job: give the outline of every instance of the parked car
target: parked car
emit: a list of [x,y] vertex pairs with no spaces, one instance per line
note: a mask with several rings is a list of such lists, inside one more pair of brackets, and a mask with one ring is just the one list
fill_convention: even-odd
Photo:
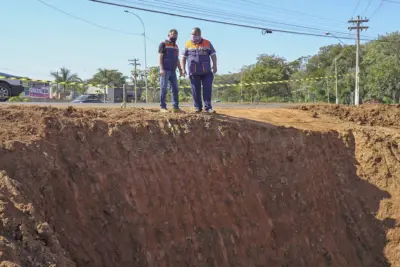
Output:
[[24,88],[21,80],[15,80],[16,77],[17,78],[22,78],[8,74],[0,72],[0,101],[6,101],[11,97],[15,96],[19,96],[23,91],[24,93]]
[[381,104],[381,101],[376,99],[372,99],[368,100],[362,103],[365,104]]
[[97,95],[88,94],[86,95],[82,95],[73,100],[71,103],[103,103]]

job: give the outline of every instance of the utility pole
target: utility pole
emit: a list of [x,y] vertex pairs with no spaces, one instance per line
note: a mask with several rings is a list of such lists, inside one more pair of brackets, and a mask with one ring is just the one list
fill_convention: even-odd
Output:
[[357,19],[352,19],[347,22],[357,25],[356,26],[348,27],[349,30],[357,30],[356,52],[356,70],[355,89],[355,105],[358,106],[359,104],[359,96],[360,98],[359,91],[359,72],[360,74],[359,65],[359,60],[360,40],[360,31],[365,30],[366,30],[370,27],[366,26],[361,26],[361,24],[365,22],[365,23],[370,21],[369,20],[365,18],[366,19],[361,19],[360,16],[357,16]]
[[135,99],[135,103],[137,103],[137,75],[138,77],[137,72],[137,66],[140,66],[140,63],[137,62],[140,61],[136,58],[133,59],[128,61],[132,62],[134,63],[129,63],[134,66],[134,83]]

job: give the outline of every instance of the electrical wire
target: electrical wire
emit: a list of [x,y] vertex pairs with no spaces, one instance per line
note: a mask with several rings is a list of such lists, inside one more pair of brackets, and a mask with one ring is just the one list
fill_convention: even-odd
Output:
[[[178,17],[191,19],[209,22],[227,25],[260,30],[269,30],[273,32],[277,32],[284,33],[300,35],[309,36],[321,37],[330,38],[335,38],[329,35],[295,31],[279,29],[275,29],[267,27],[255,26],[237,23],[215,20],[213,19],[201,18],[193,16],[178,14],[170,12],[151,9],[149,8],[140,7],[115,3],[99,0],[87,0],[89,1],[101,4],[120,7],[134,9],[142,11],[160,14]],[[342,36],[341,39],[356,40],[350,37]],[[373,41],[370,39],[359,39],[365,41]]]
[[[248,25],[264,27],[265,23],[261,23],[264,21],[269,23],[267,24],[278,24],[279,26],[282,24],[289,25],[280,30],[291,30],[295,31],[299,30],[296,27],[306,28],[308,33],[318,34],[321,35],[321,32],[328,32],[338,34],[342,36],[347,36],[350,34],[347,32],[343,32],[335,31],[312,27],[307,27],[300,25],[294,24],[290,24],[267,20],[258,17],[254,18],[254,16],[249,17],[245,17],[239,14],[228,13],[219,11],[215,12],[215,8],[211,10],[205,9],[201,6],[180,4],[177,5],[176,1],[163,1],[161,0],[153,1],[158,3],[163,2],[161,6],[154,5],[150,4],[146,4],[147,0],[142,0],[138,3],[135,3],[131,0],[113,0],[130,4],[135,4],[136,7],[149,8],[165,11],[170,11],[170,13],[188,13],[188,11],[194,16],[199,16],[203,18],[212,16],[213,19],[218,20],[222,20],[232,22],[232,18],[234,18],[235,22],[239,22]],[[373,39],[373,37],[362,35],[360,36],[366,40]],[[172,4],[173,8],[167,8],[172,6]]]
[[253,1],[247,0],[240,0],[238,1],[244,2],[248,4],[252,4],[259,8],[260,7],[267,7],[268,9],[273,8],[284,11],[295,13],[301,15],[303,15],[316,18],[319,19],[327,20],[343,24],[345,22],[335,20],[330,18],[323,17],[310,14],[292,10],[279,7],[277,7],[265,4],[266,3],[258,3]]
[[183,3],[177,3],[179,2],[169,0],[169,1],[158,0],[157,3],[161,3],[162,6],[151,4],[153,3],[145,0],[135,2],[131,0],[117,0],[120,2],[139,5],[148,7],[164,9],[169,8],[175,11],[185,12],[190,11],[191,14],[195,14],[202,16],[212,15],[214,17],[218,16],[221,19],[228,19],[235,18],[236,21],[240,21],[246,23],[261,25],[260,23],[265,22],[272,24],[276,24],[292,28],[300,28],[320,32],[330,32],[347,35],[347,32],[343,32],[337,31],[318,28],[314,27],[295,24],[286,23],[278,21],[275,21],[261,17],[251,16],[247,16],[242,14],[225,12],[214,8],[210,9],[207,9],[202,6],[192,4],[188,5]]
[[[271,8],[274,8],[284,10],[295,13],[300,14],[318,19],[319,20],[313,24],[315,24],[320,25],[328,22],[329,21],[334,22],[334,23],[339,25],[340,24],[342,28],[343,28],[345,24],[347,29],[348,23],[347,21],[340,21],[329,18],[318,16],[313,15],[301,12],[291,10],[283,8],[276,7],[264,4],[265,3],[251,1],[249,0],[236,0],[242,2],[249,3],[245,6],[241,5],[241,10],[249,6],[248,4],[252,3],[254,4],[257,11],[258,11],[262,10],[263,12],[267,11]],[[231,7],[231,2],[239,4],[238,2],[235,2],[231,0],[219,0],[228,2]],[[364,38],[374,38],[372,37],[361,34],[360,36]],[[340,32],[342,34],[351,36],[351,32],[346,33]],[[296,16],[295,21],[297,22],[301,20],[298,16]],[[336,31],[328,30],[328,32],[339,33],[339,31]],[[262,9],[263,6],[267,7],[265,8],[267,9]],[[331,25],[327,26],[330,27]]]
[[84,22],[93,26],[106,30],[118,33],[124,34],[138,36],[143,34],[137,34],[129,32],[122,31],[114,29],[104,26],[97,24],[82,18],[76,16],[62,10],[45,2],[42,0],[36,0],[46,6],[55,10],[68,16]]
[[[336,29],[335,32],[342,31],[347,28],[348,25],[346,20],[336,21],[328,19],[322,19],[322,17],[315,16],[300,12],[298,13],[294,11],[289,12],[278,8],[273,6],[266,5],[262,3],[252,1],[246,2],[239,0],[202,0],[201,5],[211,9],[219,9],[227,12],[231,12],[243,14],[247,16],[253,17],[256,15],[265,19],[273,20],[288,23],[300,24],[307,26],[315,27],[316,24],[321,28],[325,28]],[[185,2],[185,0],[175,1],[173,2]]]
[[381,0],[381,3],[380,4],[370,16],[369,19],[371,20],[373,16],[377,13],[382,6],[384,2],[385,1]]
[[[141,36],[144,34],[137,34],[129,32],[121,31],[103,26],[89,21],[85,19],[77,17],[60,9],[49,4],[41,0],[36,0],[38,1],[45,5],[62,13],[66,15],[84,22],[96,27],[98,27],[98,28],[111,31],[124,34],[136,36]],[[157,42],[150,38],[146,35],[146,40],[147,40],[153,43],[158,46],[160,44]]]
[[352,13],[352,16],[354,16],[356,11],[357,11],[358,8],[360,4],[361,0],[358,0],[358,1],[354,10]]
[[[327,24],[332,27],[332,24],[342,25],[339,27],[343,28],[346,23],[344,21],[334,20],[330,18],[327,18],[297,11],[292,10],[278,7],[270,5],[260,2],[245,0],[221,0],[217,1],[209,0],[202,0],[217,5],[222,6],[225,11],[228,6],[230,10],[235,9],[241,12],[248,11],[250,16],[253,16],[256,12],[263,16],[276,16],[282,19],[286,22],[291,22],[296,23],[299,21],[304,21],[307,19],[314,19],[313,25],[314,24],[322,25]],[[299,16],[300,17],[305,18],[299,20]],[[206,5],[209,7],[211,6],[208,4]],[[318,22],[314,20],[318,20]]]
[[372,0],[369,0],[368,4],[363,13],[364,14],[367,12],[372,2]]

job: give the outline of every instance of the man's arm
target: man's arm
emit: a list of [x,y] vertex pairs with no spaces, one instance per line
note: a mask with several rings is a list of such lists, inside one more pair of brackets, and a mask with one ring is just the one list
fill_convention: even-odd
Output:
[[161,76],[164,72],[163,59],[163,56],[165,52],[165,43],[163,42],[159,45],[158,54],[159,52],[158,60],[158,64]]
[[216,68],[217,64],[217,58],[216,54],[213,54],[211,57],[213,63],[213,67],[214,65]]
[[163,54],[159,53],[158,60],[158,65],[161,71],[162,70],[164,69],[163,62]]
[[181,67],[183,71],[183,74],[186,74],[186,63],[188,54],[188,50],[186,46],[182,54],[182,59],[180,65],[181,63]]
[[213,71],[215,74],[217,71],[217,60],[216,51],[211,43],[210,44],[210,55],[212,60],[213,66],[212,65]]
[[179,57],[178,56],[177,65],[178,70],[179,68],[180,73],[182,73],[182,69],[181,64]]

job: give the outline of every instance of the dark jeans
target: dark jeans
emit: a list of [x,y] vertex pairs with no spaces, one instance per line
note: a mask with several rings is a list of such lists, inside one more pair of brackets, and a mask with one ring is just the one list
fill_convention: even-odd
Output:
[[[202,99],[203,98],[205,111],[206,110],[208,110],[212,108],[211,102],[212,92],[212,85],[214,77],[213,73],[209,73],[201,75],[191,75],[190,78],[191,85],[193,98],[194,100],[194,107],[197,109],[202,110],[203,105],[202,100]],[[201,96],[201,89],[203,89],[203,97],[202,97]]]

